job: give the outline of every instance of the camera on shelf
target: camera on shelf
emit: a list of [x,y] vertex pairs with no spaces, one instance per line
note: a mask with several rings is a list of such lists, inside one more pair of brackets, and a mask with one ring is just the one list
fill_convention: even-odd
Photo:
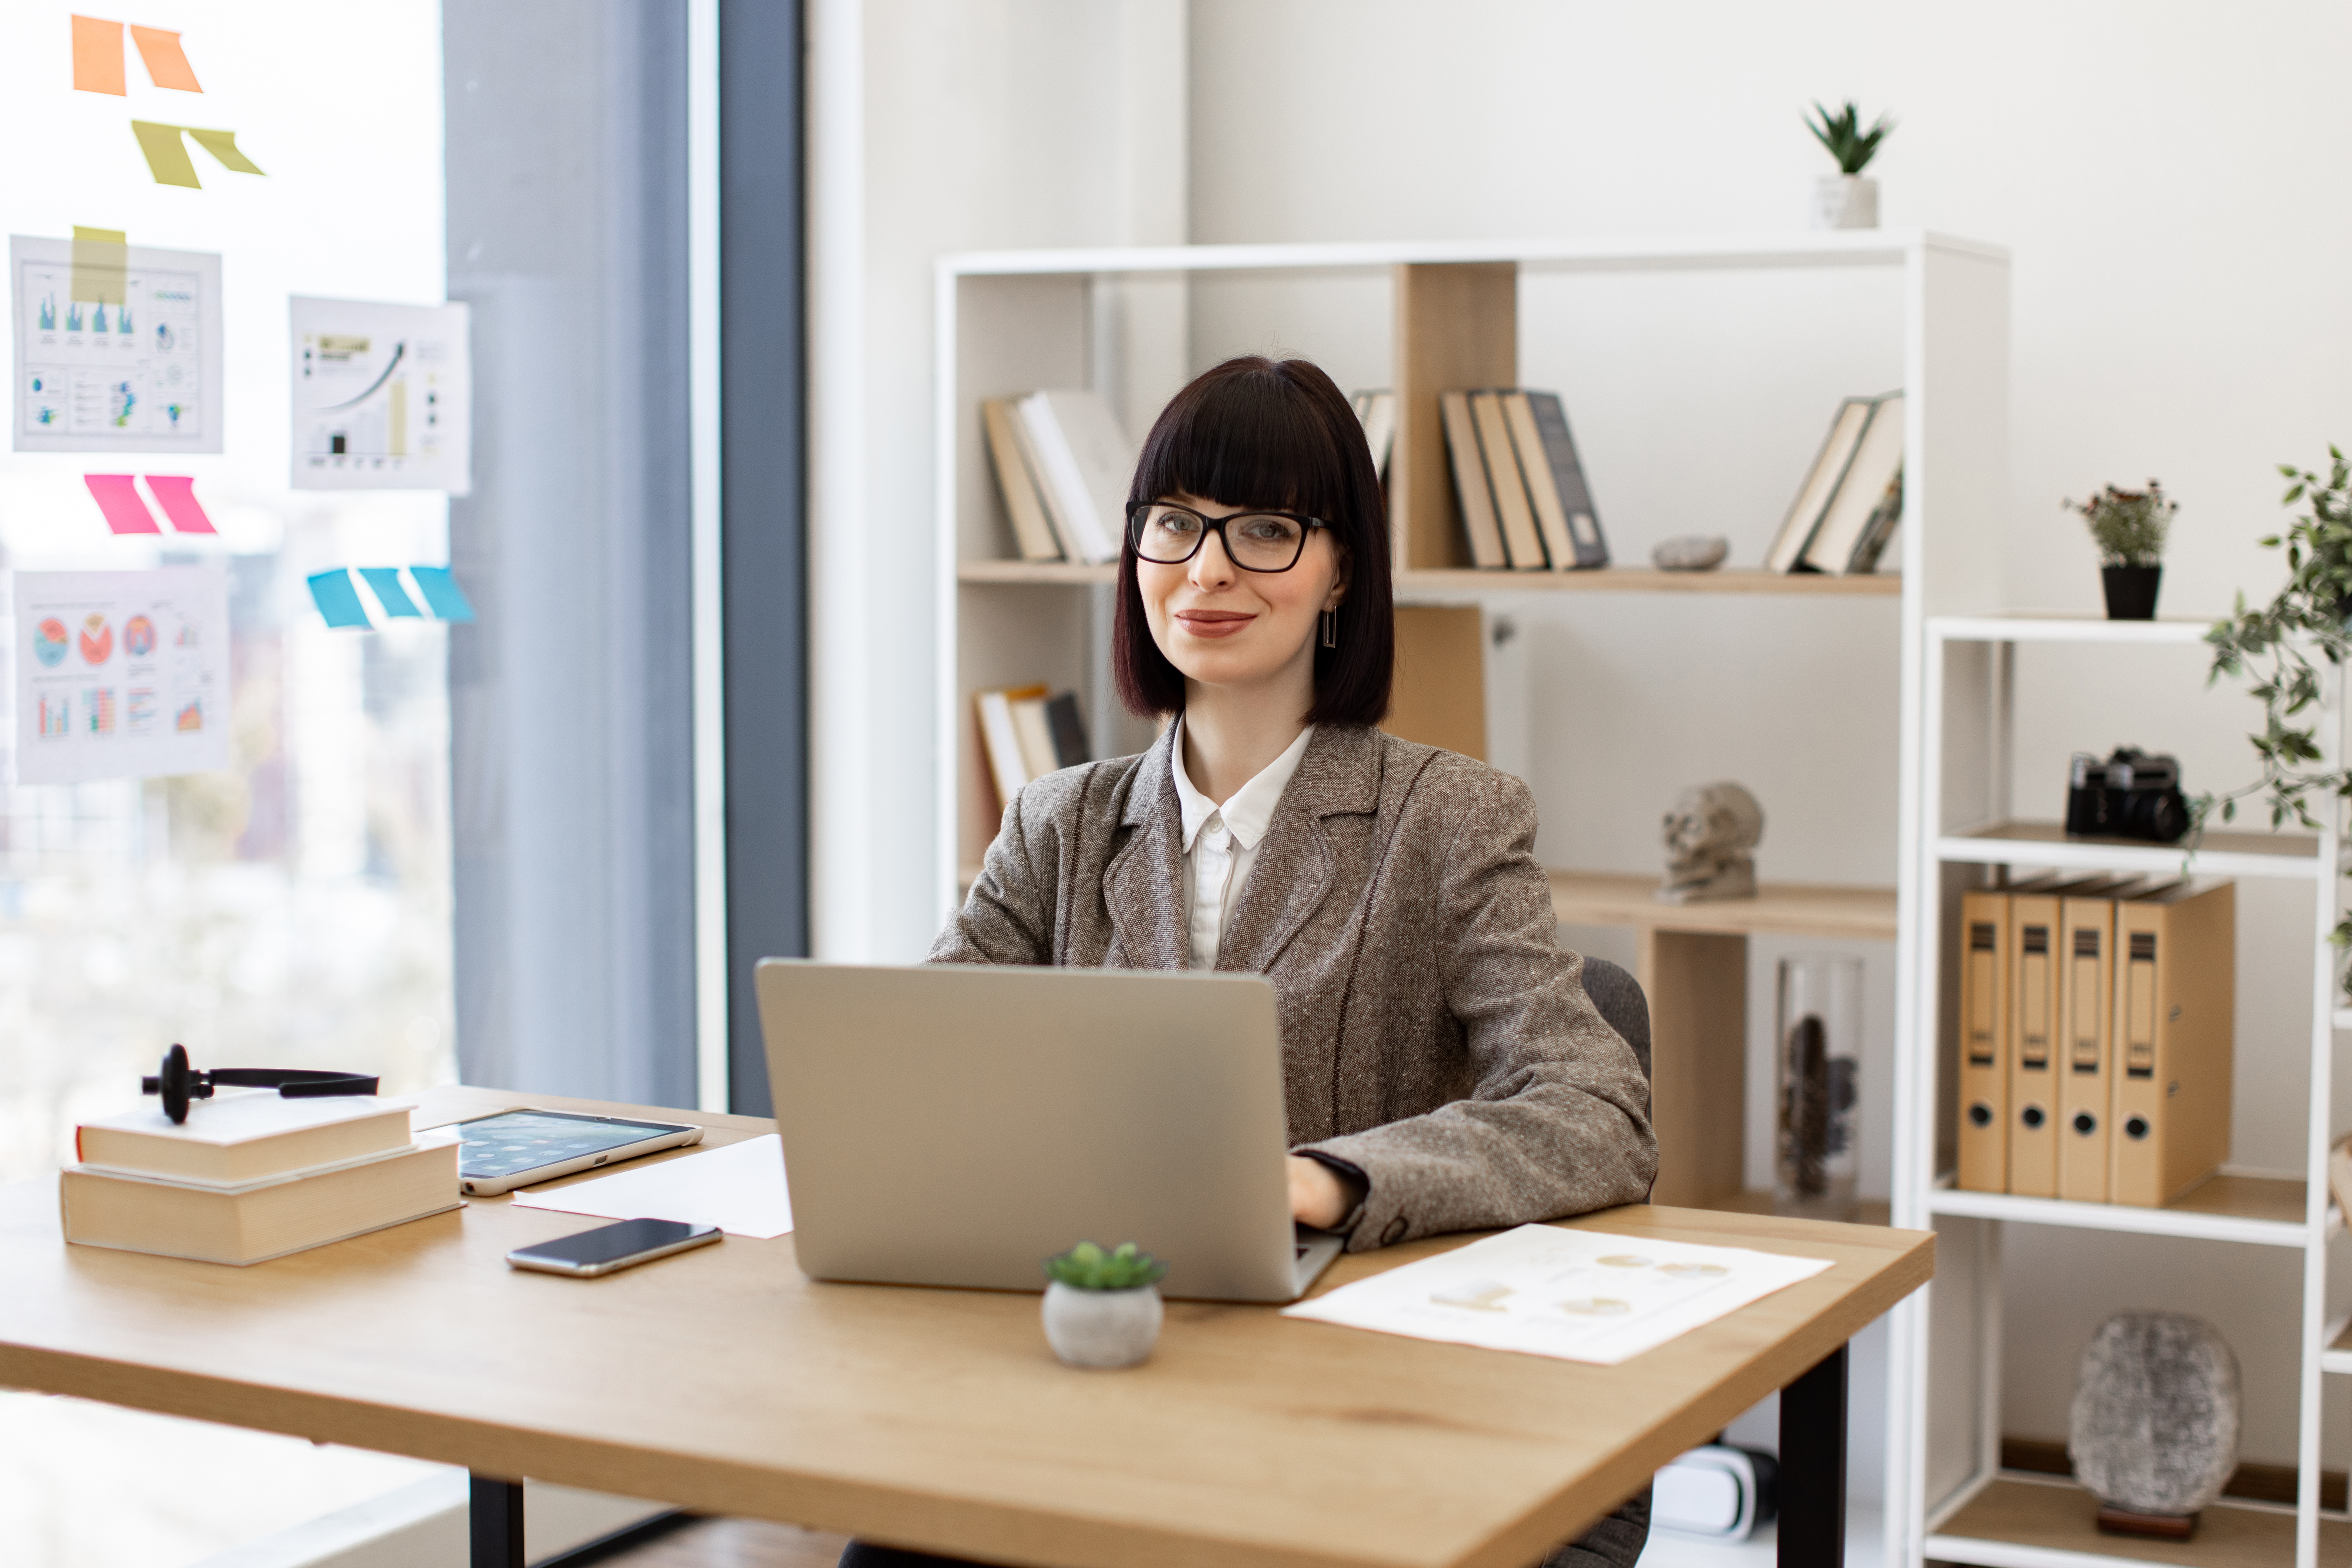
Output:
[[2105,762],[2094,753],[2075,752],[2071,763],[2065,831],[2069,837],[2119,837],[2169,844],[2183,838],[2189,826],[2189,802],[2179,787],[2179,767],[2176,758],[2120,746]]

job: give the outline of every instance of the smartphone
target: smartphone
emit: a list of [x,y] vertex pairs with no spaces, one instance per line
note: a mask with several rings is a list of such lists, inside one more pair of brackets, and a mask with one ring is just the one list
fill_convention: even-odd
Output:
[[657,1219],[642,1218],[626,1220],[509,1252],[505,1258],[512,1267],[581,1277],[599,1276],[719,1240],[723,1233],[719,1227]]
[[459,1164],[460,1188],[467,1195],[492,1195],[650,1153],[699,1142],[704,1131],[699,1127],[523,1107],[456,1124],[462,1142]]

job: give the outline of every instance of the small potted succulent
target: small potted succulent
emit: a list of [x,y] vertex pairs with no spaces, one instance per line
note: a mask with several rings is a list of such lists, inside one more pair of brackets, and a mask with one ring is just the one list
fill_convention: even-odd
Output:
[[2081,513],[2100,552],[2104,590],[2109,620],[2153,620],[2161,576],[2161,556],[2169,525],[2179,505],[2166,497],[2158,482],[2151,479],[2144,490],[2124,490],[2111,484],[2084,502],[2063,501],[2063,508]]
[[1808,128],[1838,162],[1839,174],[1822,177],[1817,183],[1813,211],[1814,227],[1826,229],[1874,228],[1878,223],[1878,182],[1862,174],[1895,123],[1882,114],[1866,131],[1861,127],[1858,107],[1850,100],[1834,114],[1817,101],[1813,107],[1819,120],[1807,119]]
[[1066,1252],[1046,1259],[1044,1266],[1050,1280],[1042,1305],[1043,1330],[1057,1358],[1070,1365],[1089,1368],[1116,1368],[1139,1364],[1152,1353],[1164,1312],[1155,1283],[1167,1273],[1167,1265],[1127,1241],[1109,1252],[1090,1241],[1082,1241]]

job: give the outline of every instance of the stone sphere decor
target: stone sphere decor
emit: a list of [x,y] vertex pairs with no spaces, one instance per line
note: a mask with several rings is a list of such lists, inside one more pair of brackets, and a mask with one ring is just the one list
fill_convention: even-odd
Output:
[[2215,1500],[2237,1466],[2242,1418],[2241,1372],[2231,1350],[2213,1325],[2195,1317],[2171,1312],[2128,1311],[2102,1322],[2083,1355],[2071,1411],[2068,1449],[2077,1481],[2106,1505],[2099,1520],[2102,1530],[2186,1536],[2194,1516]]

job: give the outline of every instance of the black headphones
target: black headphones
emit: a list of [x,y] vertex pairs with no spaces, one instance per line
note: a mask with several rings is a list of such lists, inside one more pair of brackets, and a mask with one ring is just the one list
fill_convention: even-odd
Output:
[[214,1097],[215,1086],[276,1088],[283,1098],[302,1098],[376,1095],[379,1082],[377,1077],[314,1069],[215,1069],[209,1072],[192,1069],[184,1046],[174,1043],[162,1060],[160,1075],[142,1078],[142,1094],[161,1094],[166,1114],[173,1123],[185,1123],[191,1100]]

